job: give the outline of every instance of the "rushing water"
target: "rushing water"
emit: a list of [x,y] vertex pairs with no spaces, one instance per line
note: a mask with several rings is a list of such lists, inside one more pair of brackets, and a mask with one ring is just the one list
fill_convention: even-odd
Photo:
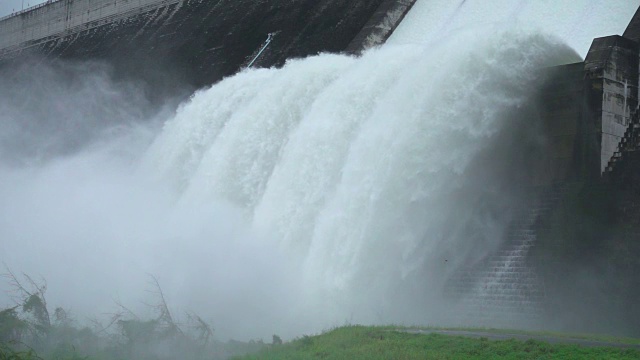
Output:
[[[359,58],[327,54],[288,62],[282,69],[248,70],[197,92],[174,112],[161,112],[149,120],[142,100],[134,98],[135,90],[111,83],[95,66],[80,70],[79,80],[62,86],[56,77],[38,85],[54,99],[39,105],[4,94],[0,105],[4,111],[0,180],[0,259],[15,270],[47,277],[51,304],[66,306],[82,315],[108,311],[114,297],[134,308],[145,299],[146,273],[156,275],[175,310],[194,311],[211,320],[221,335],[244,338],[268,336],[273,333],[292,336],[349,322],[380,323],[437,323],[444,304],[440,302],[441,284],[456,267],[498,244],[518,199],[517,172],[526,172],[528,152],[543,149],[544,141],[536,127],[536,112],[531,103],[543,67],[578,61],[576,53],[557,39],[539,33],[484,26],[446,31],[446,35],[426,41],[409,41],[405,23],[390,45],[369,51]],[[29,77],[12,89],[27,96],[44,96]],[[46,118],[48,127],[57,131],[39,132],[23,116]],[[88,131],[82,121],[94,124]]]

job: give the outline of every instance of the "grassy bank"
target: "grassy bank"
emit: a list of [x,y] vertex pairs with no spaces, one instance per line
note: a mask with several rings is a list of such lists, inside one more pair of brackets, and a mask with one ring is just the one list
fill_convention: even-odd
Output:
[[[0,343],[0,360],[54,359],[59,360],[85,360],[166,359],[225,359],[234,354],[252,354],[233,358],[238,360],[261,359],[413,359],[609,359],[640,359],[640,350],[605,347],[585,347],[577,345],[553,344],[531,340],[491,340],[484,338],[471,338],[433,333],[412,333],[406,331],[444,331],[433,329],[401,328],[389,326],[383,327],[345,326],[316,336],[307,336],[282,344],[274,338],[275,344],[268,345],[261,342],[251,344],[235,342],[227,343],[212,343],[206,347],[191,344],[193,348],[180,350],[178,355],[168,353],[162,350],[127,353],[116,347],[106,348],[99,353],[94,353],[90,355],[77,353],[73,347],[58,347],[58,351],[38,354],[30,350],[15,350]],[[502,334],[503,330],[469,329],[458,329],[458,331]],[[519,332],[525,335],[537,336],[542,335],[551,336],[551,333],[535,333]],[[632,343],[632,339],[622,342],[615,338],[607,338],[617,343]],[[561,340],[564,336],[553,336]],[[586,339],[594,340],[591,336]],[[576,339],[572,336],[567,338]]]
[[531,337],[542,337],[555,338],[562,342],[562,339],[575,340],[583,340],[597,342],[611,343],[631,345],[636,345],[640,346],[640,338],[623,337],[600,334],[563,332],[553,331],[543,331],[529,330],[509,329],[473,327],[389,327],[390,330],[397,329],[411,331],[434,332],[442,331],[443,332],[452,331],[482,333],[504,335],[519,335]]
[[[18,277],[8,269],[8,276],[16,289],[18,305],[0,310],[0,360],[184,360],[244,359],[486,359],[640,359],[639,339],[624,339],[601,336],[486,329],[453,329],[347,326],[316,336],[306,336],[284,344],[278,335],[273,335],[272,345],[259,339],[247,342],[229,340],[224,342],[216,338],[213,326],[196,314],[186,312],[181,321],[172,314],[157,280],[151,276],[156,301],[148,304],[156,314],[148,318],[140,317],[121,304],[104,323],[96,320],[87,324],[78,324],[72,315],[63,308],[49,308],[45,297],[46,283],[39,283],[26,275]],[[590,345],[609,345],[622,344],[635,347],[631,349],[552,344],[531,340],[505,340],[497,341],[477,337],[500,338],[495,334],[502,334],[502,338],[533,339],[565,342],[588,341]]]
[[476,339],[436,334],[415,334],[398,331],[385,327],[348,326],[330,331],[321,335],[304,337],[283,345],[272,346],[256,354],[235,359],[271,359],[275,360],[286,359],[640,359],[640,351],[631,349],[603,348],[588,348],[575,345],[553,344],[530,340],[526,341],[511,340],[495,341],[482,338]]

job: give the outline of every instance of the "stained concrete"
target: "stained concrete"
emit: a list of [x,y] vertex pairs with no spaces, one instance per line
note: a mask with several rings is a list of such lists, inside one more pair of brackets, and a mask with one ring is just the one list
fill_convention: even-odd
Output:
[[347,47],[346,51],[350,53],[357,54],[364,50],[383,44],[392,34],[398,25],[401,23],[405,16],[415,4],[416,0],[385,0],[379,7],[364,27],[362,31],[355,37]]
[[338,0],[292,0],[286,1],[242,0],[59,0],[0,21],[0,66],[24,62],[30,59],[100,60],[112,63],[118,76],[142,80],[155,90],[186,86],[195,88],[214,83],[241,70],[259,51],[271,32],[273,40],[253,65],[260,67],[282,66],[287,59],[307,56],[325,52],[344,52],[356,53],[364,47],[373,45],[371,39],[386,39],[397,25],[415,0],[378,0],[360,1]]
[[638,43],[621,36],[609,36],[595,39],[584,62],[565,65],[543,70],[542,75],[546,79],[540,93],[539,106],[544,125],[549,157],[541,160],[539,175],[535,182],[539,185],[550,184],[561,181],[573,181],[583,179],[598,180],[606,170],[618,148],[638,104],[639,62],[640,53]]
[[611,36],[595,39],[585,60],[585,79],[587,79],[587,96],[591,117],[585,120],[588,126],[593,126],[593,140],[596,141],[600,159],[599,164],[601,174],[605,170],[617,148],[629,124],[630,119],[638,104],[639,58],[638,43],[621,36]]

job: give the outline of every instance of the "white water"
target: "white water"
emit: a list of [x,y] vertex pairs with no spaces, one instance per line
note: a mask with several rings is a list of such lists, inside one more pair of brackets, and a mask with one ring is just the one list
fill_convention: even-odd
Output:
[[[274,241],[268,245],[283,251],[300,277],[291,295],[297,298],[289,312],[312,326],[332,326],[345,321],[368,322],[433,321],[434,296],[429,296],[430,287],[438,293],[438,281],[424,272],[430,261],[442,261],[442,253],[454,249],[460,262],[468,253],[455,247],[472,240],[446,234],[471,225],[479,238],[497,236],[506,224],[490,222],[477,218],[483,210],[475,207],[473,195],[456,204],[458,194],[471,185],[483,188],[477,192],[492,191],[493,184],[468,183],[468,178],[477,173],[476,167],[502,166],[496,155],[494,165],[476,163],[483,152],[492,148],[505,124],[515,121],[507,115],[525,105],[534,90],[539,67],[575,60],[570,50],[542,36],[512,33],[474,33],[457,36],[428,48],[419,46],[389,47],[368,53],[359,59],[330,55],[289,62],[282,70],[248,71],[198,93],[166,124],[145,158],[146,172],[158,171],[171,187],[180,206],[223,201],[239,209],[250,226]],[[452,223],[450,216],[457,216],[462,224]],[[448,270],[441,268],[440,277]]]
[[640,0],[493,0],[489,2],[484,0],[418,0],[403,22],[387,42],[393,44],[424,43],[447,36],[457,31],[490,26],[516,28],[542,32],[555,35],[575,50],[584,58],[594,38],[612,35],[622,35],[632,17],[640,5]]
[[[283,69],[250,70],[198,92],[174,114],[141,124],[136,107],[122,109],[132,120],[114,121],[124,131],[104,131],[75,151],[18,167],[3,163],[0,169],[0,259],[15,270],[47,277],[51,306],[64,305],[83,315],[110,311],[114,296],[134,309],[145,297],[146,273],[156,275],[175,311],[193,311],[212,321],[220,336],[242,338],[297,335],[351,322],[428,324],[441,321],[440,284],[455,267],[497,244],[518,195],[510,186],[510,169],[520,163],[525,145],[539,146],[535,131],[535,116],[528,103],[538,84],[540,67],[576,61],[576,54],[557,40],[537,33],[499,30],[494,26],[451,31],[441,40],[389,46],[366,53],[362,58],[324,55],[289,62]],[[109,90],[95,94],[99,101],[123,90],[115,85],[90,83],[82,88]],[[66,104],[86,104],[86,92],[72,93]],[[94,101],[106,107],[90,110],[100,113],[119,102]],[[154,125],[167,120],[161,130]]]

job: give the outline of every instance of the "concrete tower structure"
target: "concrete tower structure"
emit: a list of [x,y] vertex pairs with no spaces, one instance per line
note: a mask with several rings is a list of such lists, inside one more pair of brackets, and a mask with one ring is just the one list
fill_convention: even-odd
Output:
[[636,13],[624,36],[615,35],[594,39],[584,62],[566,65],[546,70],[546,83],[541,92],[540,98],[542,114],[549,141],[549,158],[542,168],[538,184],[545,184],[577,180],[599,180],[610,168],[625,134],[638,107],[639,89],[639,59],[640,55],[638,42],[640,29],[640,14]]

